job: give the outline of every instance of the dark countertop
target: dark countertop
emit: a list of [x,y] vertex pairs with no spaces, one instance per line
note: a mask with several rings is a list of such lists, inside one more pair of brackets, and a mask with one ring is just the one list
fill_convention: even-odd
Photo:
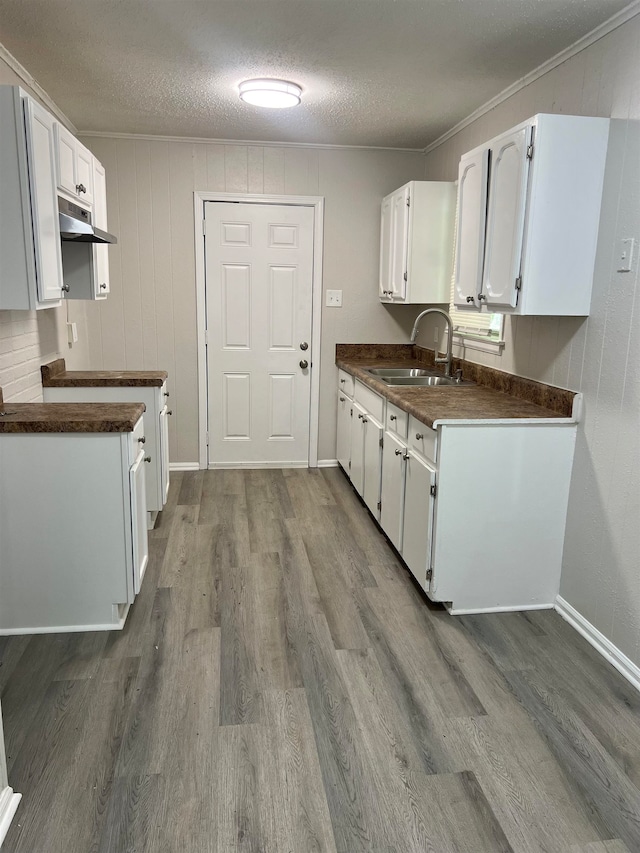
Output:
[[142,403],[7,403],[3,403],[2,391],[0,388],[0,433],[112,433],[131,432],[147,407]]
[[[479,384],[471,386],[451,387],[444,386],[424,387],[391,386],[365,372],[365,367],[425,367],[424,362],[405,357],[371,357],[364,353],[357,358],[336,357],[336,365],[423,423],[432,428],[441,421],[460,420],[559,419],[573,419],[569,411],[560,411],[542,406],[534,402],[496,390],[486,385]],[[565,392],[573,397],[573,392]]]
[[146,371],[66,371],[65,359],[58,359],[41,367],[42,383],[44,387],[103,387],[107,386],[120,387],[161,387],[167,379],[168,373],[162,370]]

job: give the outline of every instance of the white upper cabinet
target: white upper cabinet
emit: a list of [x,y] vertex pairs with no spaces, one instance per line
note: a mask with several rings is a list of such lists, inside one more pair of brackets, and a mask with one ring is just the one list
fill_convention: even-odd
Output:
[[[105,231],[108,230],[106,195],[106,179],[105,170],[100,162],[93,158],[93,175],[94,197],[93,220],[95,226]],[[95,272],[94,288],[95,298],[104,298],[110,293],[109,264],[109,245],[99,244],[93,247]]]
[[381,210],[381,227],[379,293],[381,301],[391,303],[448,303],[453,249],[453,232],[455,208],[455,191],[453,182],[424,182],[412,181],[383,199]]
[[462,157],[459,169],[458,200],[458,223],[454,296],[456,308],[526,315],[586,316],[589,312],[609,128],[609,119],[539,114]]
[[85,206],[92,206],[94,198],[93,180],[94,182],[93,155],[63,126],[56,121],[55,126],[55,141],[58,189],[69,197]]
[[59,306],[62,293],[62,270],[55,169],[54,134],[55,121],[49,113],[17,87],[1,86],[0,91],[0,310],[31,310]]

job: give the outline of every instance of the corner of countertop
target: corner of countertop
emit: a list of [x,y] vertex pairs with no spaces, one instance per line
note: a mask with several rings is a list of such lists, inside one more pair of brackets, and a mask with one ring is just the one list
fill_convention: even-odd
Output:
[[62,374],[66,371],[66,364],[64,358],[60,358],[41,366],[41,375],[43,387],[47,387],[47,382],[55,376]]

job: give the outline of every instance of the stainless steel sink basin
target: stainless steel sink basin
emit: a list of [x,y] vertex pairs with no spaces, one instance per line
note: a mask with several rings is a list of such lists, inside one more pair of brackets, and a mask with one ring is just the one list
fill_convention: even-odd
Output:
[[379,376],[378,378],[385,382],[386,384],[394,386],[436,386],[459,387],[476,385],[471,380],[462,380],[458,381],[454,378],[442,376],[428,375],[430,376],[402,377],[393,377]]
[[386,378],[395,377],[411,377],[434,376],[436,375],[435,371],[425,369],[413,368],[366,368],[367,372],[376,377],[382,377]]

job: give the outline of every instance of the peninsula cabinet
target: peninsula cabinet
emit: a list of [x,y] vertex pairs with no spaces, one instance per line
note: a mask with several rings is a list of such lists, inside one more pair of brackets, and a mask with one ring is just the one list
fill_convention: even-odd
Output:
[[[6,412],[19,411],[3,419],[3,431],[25,412],[36,412],[37,432],[0,432],[0,635],[121,629],[142,582],[148,561],[145,488],[146,453],[143,438],[142,406],[59,405],[47,404],[5,404]],[[102,431],[58,431],[67,428],[63,422],[53,431],[41,431],[50,412],[54,419],[70,412],[84,428],[96,412],[105,412],[110,421],[94,428]],[[120,414],[125,408],[130,423],[119,426],[110,413]]]
[[49,113],[18,87],[0,85],[0,310],[36,310],[60,305],[63,281],[55,167],[54,132],[55,121]]
[[418,303],[448,303],[451,277],[453,237],[455,208],[455,184],[451,182],[431,182],[411,181],[383,199],[381,210],[379,296],[382,302],[407,304]]
[[574,116],[539,114],[464,155],[460,161],[458,181],[458,219],[455,255],[454,302],[457,309],[523,315],[585,316],[589,314],[609,129],[609,119]]

